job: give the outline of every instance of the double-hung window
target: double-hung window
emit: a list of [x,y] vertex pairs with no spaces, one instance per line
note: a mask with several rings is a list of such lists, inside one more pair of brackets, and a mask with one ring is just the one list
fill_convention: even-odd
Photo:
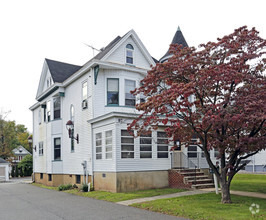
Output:
[[127,44],[126,47],[126,63],[129,64],[133,64],[133,56],[134,48],[131,44]]
[[191,139],[191,140],[187,149],[188,151],[187,156],[190,158],[196,158],[198,157],[197,148],[197,139]]
[[106,159],[112,159],[112,130],[108,131],[106,131],[105,134],[105,147],[106,155]]
[[96,159],[102,159],[102,133],[96,133]]
[[149,134],[141,134],[140,137],[140,158],[152,158],[152,135],[151,133]]
[[136,102],[136,100],[134,95],[129,92],[133,90],[136,88],[136,82],[132,80],[125,80],[125,105],[128,106],[135,106]]
[[166,132],[162,132],[158,131],[157,134],[157,158],[168,158],[168,138]]
[[87,81],[83,83],[82,86],[82,109],[86,109],[87,107],[87,96],[88,92],[87,94],[88,90],[88,85]]
[[118,105],[119,103],[119,79],[107,79],[107,105]]
[[61,160],[61,138],[54,138],[54,160]]
[[41,109],[39,109],[38,114],[38,121],[40,125],[41,123],[42,117],[41,113]]
[[121,130],[121,158],[134,158],[134,137],[126,130]]
[[49,100],[47,103],[46,115],[47,113],[47,121],[49,122],[51,119],[51,105]]
[[53,102],[54,106],[53,105],[54,109],[54,119],[60,119],[61,117],[61,101],[60,97],[55,97],[57,98],[54,98]]
[[43,155],[43,142],[39,142],[39,154],[40,156]]

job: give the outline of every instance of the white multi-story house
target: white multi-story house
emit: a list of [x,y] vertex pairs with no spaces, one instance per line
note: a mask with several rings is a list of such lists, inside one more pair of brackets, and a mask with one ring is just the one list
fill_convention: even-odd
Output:
[[[172,146],[167,143],[167,138],[163,127],[155,131],[150,135],[144,135],[134,139],[127,131],[127,125],[140,114],[135,108],[135,104],[141,101],[143,97],[135,97],[129,92],[137,87],[150,69],[157,62],[149,53],[135,32],[131,30],[122,37],[117,37],[104,48],[93,58],[84,65],[79,66],[46,59],[43,66],[36,98],[38,102],[30,108],[33,113],[33,139],[34,181],[55,186],[62,184],[79,184],[85,181],[93,183],[96,190],[105,190],[115,192],[164,187],[168,187],[168,170],[171,169],[172,163],[169,150]],[[195,158],[201,157],[201,152],[197,147],[192,145],[188,149],[182,147],[178,149],[194,160],[194,164],[199,163]],[[186,42],[179,28],[171,43],[178,43],[186,46]],[[170,56],[168,52],[161,60],[162,63]]]

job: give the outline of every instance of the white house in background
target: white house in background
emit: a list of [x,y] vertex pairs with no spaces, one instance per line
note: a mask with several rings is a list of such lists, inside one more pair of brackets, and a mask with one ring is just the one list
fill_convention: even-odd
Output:
[[32,154],[22,146],[18,146],[18,147],[12,150],[12,154],[13,153],[15,157],[13,158],[12,163],[17,163],[21,161],[25,156],[30,155]]
[[[143,101],[143,97],[135,97],[130,94],[131,90],[140,85],[140,80],[144,78],[148,71],[157,62],[149,53],[135,32],[131,30],[122,37],[118,36],[105,47],[92,59],[82,66],[74,65],[46,59],[44,62],[36,98],[38,102],[29,108],[33,111],[33,154],[34,164],[33,168],[35,181],[44,184],[57,186],[61,184],[74,183],[79,184],[84,181],[84,173],[88,172],[88,181],[93,183],[96,190],[105,190],[115,192],[120,192],[141,189],[164,187],[168,186],[168,171],[171,167],[171,160],[169,150],[172,146],[167,143],[167,139],[162,127],[148,135],[144,135],[134,139],[127,131],[127,125],[140,114],[135,108],[135,103]],[[194,159],[194,163],[199,163],[202,153],[196,146],[192,145],[188,148],[179,148],[184,155]],[[186,44],[182,32],[178,29],[172,43]],[[66,124],[75,126],[70,133],[66,128]],[[169,52],[160,60],[164,62],[169,56]],[[77,139],[70,138],[69,135]]]
[[3,181],[8,181],[9,179],[9,163],[3,159],[1,157],[0,159],[0,182]]

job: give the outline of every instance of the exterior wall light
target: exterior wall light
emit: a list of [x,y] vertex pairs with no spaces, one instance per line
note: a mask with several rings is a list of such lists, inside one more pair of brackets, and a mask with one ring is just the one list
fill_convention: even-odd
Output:
[[[33,142],[32,135],[30,135],[27,140],[28,140],[29,147],[32,151],[32,144]],[[34,149],[36,153],[36,145]]]
[[78,142],[76,143],[79,144],[79,135],[77,134],[75,138],[74,135],[74,123],[70,120],[66,123],[66,127],[68,131],[69,137],[69,138],[74,139]]

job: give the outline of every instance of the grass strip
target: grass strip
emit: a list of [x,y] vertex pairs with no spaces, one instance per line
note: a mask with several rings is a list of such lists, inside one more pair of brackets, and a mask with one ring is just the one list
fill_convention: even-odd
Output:
[[260,174],[236,174],[233,179],[231,185],[230,189],[233,190],[242,191],[255,192],[262,193],[266,193],[266,175]]
[[[221,204],[221,195],[217,195],[213,193],[207,193],[209,194],[204,194],[188,196],[181,197],[168,199],[162,199],[144,203],[134,204],[132,206],[143,209],[156,212],[197,220],[235,220],[266,219],[266,204],[265,199],[247,197],[232,195],[233,204]],[[252,215],[249,209],[253,203],[260,206],[258,214]]]

